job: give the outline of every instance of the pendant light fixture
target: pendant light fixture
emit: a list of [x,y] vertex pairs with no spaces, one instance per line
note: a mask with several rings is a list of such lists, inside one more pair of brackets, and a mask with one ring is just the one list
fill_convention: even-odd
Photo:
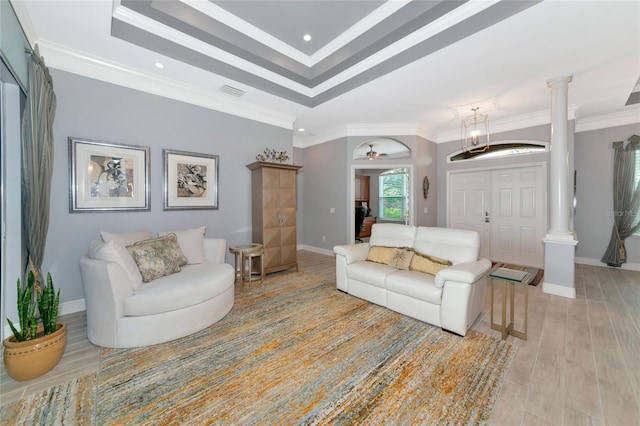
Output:
[[478,113],[479,107],[476,106],[471,109],[474,114],[462,120],[461,139],[462,150],[472,152],[483,152],[490,148],[489,120],[487,115]]

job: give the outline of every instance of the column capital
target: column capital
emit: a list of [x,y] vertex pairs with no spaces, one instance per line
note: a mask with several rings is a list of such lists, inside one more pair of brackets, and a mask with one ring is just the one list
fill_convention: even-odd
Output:
[[548,79],[547,80],[547,86],[551,88],[553,88],[559,86],[565,86],[569,84],[572,80],[572,75],[568,75],[568,76],[559,77]]

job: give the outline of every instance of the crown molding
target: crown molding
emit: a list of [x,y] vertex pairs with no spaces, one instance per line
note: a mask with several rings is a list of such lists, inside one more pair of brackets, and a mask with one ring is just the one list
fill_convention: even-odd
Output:
[[585,118],[577,120],[575,132],[581,132],[606,128],[632,124],[640,124],[640,105],[633,107],[624,107],[629,108],[619,112],[607,114],[599,116]]
[[294,136],[293,141],[293,146],[299,148],[306,148],[347,137],[346,131],[346,127],[341,127],[339,128],[335,128],[322,133],[322,134],[312,136],[307,138],[299,137]]
[[356,123],[354,124],[348,124],[345,126],[346,132],[346,136],[371,136],[375,137],[380,136],[407,135],[417,135],[421,126],[417,123]]
[[430,130],[421,126],[417,123],[355,123],[353,124],[348,124],[341,128],[334,129],[326,133],[308,138],[294,136],[294,147],[304,148],[347,137],[357,137],[361,136],[368,137],[414,136],[418,136],[430,141],[435,141],[435,134]]
[[[461,139],[459,130],[450,130],[437,134],[431,130],[416,123],[362,123],[358,124],[349,124],[342,128],[336,129],[326,133],[308,138],[294,136],[294,147],[304,148],[351,136],[372,136],[415,135],[436,143],[450,142]],[[581,119],[575,118],[580,106],[572,105],[568,109],[568,120],[576,120],[576,133],[586,131],[632,124],[640,123],[640,105],[635,108],[615,113]],[[545,110],[499,120],[491,123],[491,134],[550,124],[551,120],[551,110]]]
[[67,47],[47,40],[38,40],[41,55],[45,57],[49,67],[152,94],[180,101],[244,118],[291,130],[296,117],[240,100],[227,97],[212,91],[207,91],[197,87],[142,71],[132,69],[120,64],[79,51]]

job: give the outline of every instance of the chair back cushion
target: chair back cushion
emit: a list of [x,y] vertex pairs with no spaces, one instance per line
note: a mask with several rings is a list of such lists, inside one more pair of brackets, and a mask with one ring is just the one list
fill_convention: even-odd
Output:
[[416,234],[416,227],[407,225],[386,223],[377,223],[372,225],[372,232],[369,241],[370,246],[404,247],[413,247]]
[[450,228],[428,227],[419,227],[416,234],[415,242],[413,247],[416,252],[437,257],[442,259],[449,260],[454,264],[466,262],[470,262],[478,260],[480,245],[480,237],[478,233],[474,231]]

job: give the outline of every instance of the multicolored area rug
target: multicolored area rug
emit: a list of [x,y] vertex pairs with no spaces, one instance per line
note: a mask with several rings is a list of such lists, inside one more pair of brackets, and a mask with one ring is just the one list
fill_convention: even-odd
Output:
[[92,374],[79,378],[75,378],[60,385],[54,386],[44,391],[32,395],[24,399],[0,406],[0,424],[5,425],[91,425],[95,416],[94,410],[96,385],[96,375]]
[[135,349],[102,349],[99,375],[76,379],[24,400],[0,407],[0,423],[7,424],[185,425],[216,424],[436,424],[475,425],[487,422],[516,350],[508,343],[473,331],[463,338],[338,291],[334,284],[302,272],[275,275],[266,280],[264,286],[238,292],[234,308],[224,319],[200,333],[164,344]]
[[263,290],[238,300],[230,314],[218,323],[200,333],[166,344],[140,349],[102,351],[98,389],[97,424],[354,424],[480,424],[487,421],[515,351],[509,344],[473,331],[464,338],[337,291],[335,285],[303,273],[283,276],[277,284],[267,281]]

